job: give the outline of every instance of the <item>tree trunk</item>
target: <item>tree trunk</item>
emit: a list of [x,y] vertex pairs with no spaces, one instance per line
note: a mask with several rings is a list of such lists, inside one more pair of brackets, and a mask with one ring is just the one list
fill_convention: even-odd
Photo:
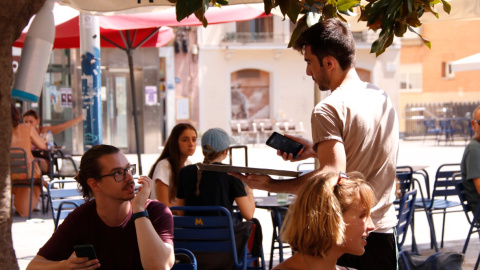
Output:
[[13,79],[12,60],[12,46],[14,42],[19,36],[31,17],[40,9],[45,0],[2,0],[0,3],[0,29],[2,29],[0,40],[0,120],[2,127],[0,130],[0,269],[18,269],[18,266],[13,246],[11,230],[12,223],[11,210],[11,185],[9,165],[9,151],[12,131],[10,105],[11,101],[11,92]]

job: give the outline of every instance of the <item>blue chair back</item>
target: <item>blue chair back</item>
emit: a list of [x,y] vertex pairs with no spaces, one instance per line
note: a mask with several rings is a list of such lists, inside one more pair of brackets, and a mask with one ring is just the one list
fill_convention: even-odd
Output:
[[397,216],[398,222],[396,227],[397,233],[397,243],[400,251],[405,241],[408,229],[411,223],[415,207],[415,201],[417,193],[417,190],[413,190],[405,193],[402,197],[400,201],[399,211]]
[[54,225],[54,230],[58,229],[59,221],[62,220],[71,212],[77,207],[86,202],[82,196],[82,192],[77,188],[77,182],[74,180],[54,180],[49,183],[48,187],[48,191],[49,203],[51,208]]
[[197,270],[197,262],[195,257],[193,253],[190,251],[186,249],[180,248],[176,248],[174,249],[175,257],[175,263],[171,270]]
[[241,255],[237,254],[232,218],[230,213],[226,208],[219,206],[173,206],[170,210],[183,211],[187,211],[191,213],[198,211],[204,212],[211,211],[216,214],[220,213],[222,215],[210,216],[174,216],[174,247],[187,249],[193,252],[227,252],[232,254],[233,264],[238,269],[246,269],[247,253],[247,248],[245,247]]
[[[453,179],[453,175],[460,172],[460,164],[443,164],[438,168],[436,173],[434,186],[432,194],[432,200],[438,199],[443,200],[447,200],[448,197],[453,196],[457,197],[457,193],[455,189],[455,185]],[[460,205],[458,202],[453,202],[454,205],[450,205],[447,201],[447,207],[457,206]],[[430,204],[428,208],[432,208],[432,204]],[[434,208],[437,205],[433,204]]]
[[408,166],[398,166],[396,169],[396,176],[398,183],[398,187],[401,197],[407,192],[411,190],[412,185],[413,181],[413,171],[412,167]]

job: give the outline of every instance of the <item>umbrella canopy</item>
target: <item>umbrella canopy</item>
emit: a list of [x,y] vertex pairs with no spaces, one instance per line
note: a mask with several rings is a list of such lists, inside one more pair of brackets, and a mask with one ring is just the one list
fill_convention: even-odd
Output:
[[451,70],[452,72],[469,71],[476,70],[480,70],[480,53],[478,53],[455,61],[450,63]]
[[[79,48],[80,42],[79,17],[77,16],[56,26],[56,33],[54,41],[53,48],[56,49]],[[165,45],[174,38],[174,34],[172,28],[168,27],[161,27],[160,30],[145,42],[141,47],[161,47]],[[118,44],[123,44],[122,38],[121,34],[125,35],[125,31],[130,29],[122,29],[116,30],[105,28],[101,26],[100,29],[100,34],[102,38],[100,41],[100,46],[104,48],[107,47],[117,47],[103,39],[106,38]],[[153,32],[157,30],[156,26],[151,28],[137,29],[133,29],[136,33],[136,40],[140,41],[145,39]],[[25,41],[26,33],[22,33],[19,39],[15,40],[14,47],[23,47]],[[101,21],[100,25],[102,25],[102,17]]]
[[[193,15],[179,22],[176,19],[175,8],[169,8],[153,13],[144,13],[104,16],[99,16],[100,34],[101,36],[110,40],[117,44],[124,44],[118,30],[136,30],[136,40],[143,40],[151,34],[156,29],[161,27],[158,33],[144,43],[142,47],[160,47],[168,43],[173,37],[173,31],[167,26],[199,26],[203,24]],[[210,24],[215,24],[238,21],[249,20],[266,16],[265,12],[249,5],[236,5],[234,6],[225,6],[220,8],[214,7],[209,8],[205,16]],[[79,15],[57,25],[54,43],[54,48],[78,48],[80,43],[79,36]],[[15,47],[23,47],[26,31],[14,44]],[[101,41],[101,47],[116,47],[103,39]]]

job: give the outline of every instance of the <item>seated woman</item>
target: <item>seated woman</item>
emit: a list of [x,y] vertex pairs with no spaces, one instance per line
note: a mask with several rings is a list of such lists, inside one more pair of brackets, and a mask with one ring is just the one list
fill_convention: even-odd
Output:
[[363,175],[357,172],[347,174],[335,173],[320,174],[313,180],[308,182],[301,188],[293,205],[289,208],[281,234],[281,239],[285,242],[289,243],[295,254],[291,257],[275,267],[276,270],[285,269],[314,270],[312,269],[332,270],[349,269],[336,265],[337,259],[342,255],[346,253],[357,255],[363,255],[368,235],[374,228],[370,215],[370,209],[375,205],[376,200],[372,189],[364,179]]
[[[46,150],[47,146],[33,127],[27,124],[20,123],[20,113],[13,103],[11,106],[11,115],[13,128],[12,133],[11,147],[20,148],[24,149],[26,152],[29,168],[28,169],[30,175],[32,169],[33,169],[35,178],[41,177],[41,172],[36,162],[34,168],[30,168],[34,158],[31,151],[33,145],[38,148]],[[11,189],[14,196],[14,205],[20,216],[27,217],[29,213],[30,187],[16,187]],[[32,210],[37,203],[41,192],[39,186],[34,186],[32,204]],[[12,181],[25,180],[27,176],[16,174],[12,174]]]
[[194,154],[197,146],[197,133],[195,127],[187,123],[179,123],[172,129],[171,133],[166,142],[164,149],[159,157],[152,166],[148,176],[150,178],[154,181],[154,186],[149,199],[156,199],[169,207],[177,205],[176,197],[178,182],[178,175],[181,168],[192,163],[188,158]]
[[[255,204],[252,191],[249,187],[244,185],[242,181],[224,172],[206,171],[198,170],[197,165],[190,165],[180,169],[177,195],[178,205],[195,206],[223,206],[233,213],[233,202],[235,201],[243,218],[247,220],[252,219],[255,209]],[[227,157],[230,143],[230,137],[225,131],[219,128],[210,129],[204,133],[201,140],[204,157],[203,164],[214,164],[221,165],[223,160]]]

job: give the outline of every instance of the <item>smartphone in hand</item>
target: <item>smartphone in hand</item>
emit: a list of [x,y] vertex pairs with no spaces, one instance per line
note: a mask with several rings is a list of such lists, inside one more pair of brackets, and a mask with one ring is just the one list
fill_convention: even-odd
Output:
[[97,258],[96,255],[93,245],[89,244],[85,245],[75,245],[74,248],[75,252],[77,257],[88,257],[89,260],[92,260]]
[[296,158],[302,153],[305,148],[305,146],[295,141],[276,132],[273,132],[266,142],[266,146],[267,145],[282,152],[285,152],[289,154],[292,154],[294,158]]

